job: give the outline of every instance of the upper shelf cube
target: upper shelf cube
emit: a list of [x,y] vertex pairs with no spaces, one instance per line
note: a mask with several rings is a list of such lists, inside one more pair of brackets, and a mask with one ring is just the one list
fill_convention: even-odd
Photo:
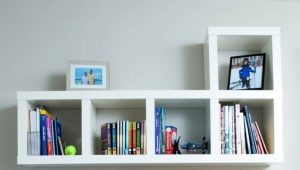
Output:
[[205,73],[206,86],[213,90],[227,90],[229,71],[230,61],[230,57],[251,54],[266,53],[264,86],[264,90],[273,90],[279,92],[281,91],[281,56],[280,39],[281,29],[278,27],[209,27],[208,32],[207,44],[205,46],[204,55],[204,59],[207,66],[208,73]]

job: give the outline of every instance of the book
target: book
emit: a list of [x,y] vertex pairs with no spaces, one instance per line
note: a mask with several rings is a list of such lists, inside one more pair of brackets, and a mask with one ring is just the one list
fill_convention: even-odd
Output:
[[40,155],[40,136],[39,119],[39,112],[38,112],[34,110],[30,110],[29,113],[29,124],[28,135],[28,154],[31,155]]
[[241,154],[246,154],[246,141],[245,136],[246,138],[245,133],[244,120],[244,116],[242,112],[240,112],[240,119],[239,117],[240,123],[240,128],[241,144]]
[[122,123],[122,144],[123,148],[122,146],[123,150],[122,148],[122,154],[124,154],[125,156],[126,152],[126,135],[127,137],[126,130],[126,121],[123,120]]
[[232,154],[233,152],[233,123],[234,107],[232,106],[228,106],[228,154]]
[[135,142],[137,142],[136,138],[137,140],[136,126],[136,122],[132,122],[132,154],[136,154],[136,149],[137,143]]
[[161,126],[160,128],[161,124],[160,121],[161,121],[160,117],[161,109],[162,108],[158,107],[156,108],[155,109],[155,154],[160,154],[161,148],[160,150],[161,145],[160,140],[161,142]]
[[132,153],[132,122],[129,122],[128,131],[128,154],[131,155]]
[[61,155],[65,155],[64,152],[64,148],[62,139],[59,135],[58,140],[59,146]]
[[53,150],[52,149],[52,126],[51,119],[48,115],[47,117],[46,120],[46,125],[47,141],[47,153],[48,155],[52,155]]
[[[57,119],[56,123],[57,137],[58,139],[58,137],[62,138],[62,128],[61,124]],[[58,155],[62,155],[62,154],[61,150],[58,150]]]
[[40,155],[48,155],[47,148],[47,127],[46,123],[47,119],[47,115],[40,115],[40,124],[41,128],[40,126],[41,131],[40,134],[41,132],[40,138],[41,136],[41,151]]
[[144,126],[144,131],[143,129],[144,133],[144,137],[143,135],[144,141],[144,142],[143,149],[144,147],[143,154],[146,155],[147,153],[147,129],[146,120],[143,120]]
[[116,145],[116,154],[119,155],[120,153],[120,121],[116,121],[116,132],[117,130],[116,135],[116,142],[117,140]]
[[258,125],[256,121],[255,120],[255,125],[257,129],[260,139],[264,149],[264,153],[267,154],[268,154],[268,151],[266,147],[265,143],[263,139]]
[[161,108],[160,111],[160,129],[161,133],[160,144],[160,154],[165,154],[165,127],[166,117],[166,113],[164,108]]
[[241,137],[240,122],[240,106],[241,105],[237,104],[235,106],[235,132],[236,136],[235,134],[236,140],[235,139],[236,143],[236,154],[240,154],[242,153],[241,144],[242,146],[241,141]]
[[144,120],[142,120],[141,123],[141,138],[140,136],[141,140],[141,154],[144,154]]
[[243,111],[246,117],[246,121],[249,135],[250,142],[251,152],[252,154],[256,154],[257,153],[255,140],[254,138],[254,134],[252,128],[251,121],[252,123],[251,119],[251,115],[249,111],[248,110],[247,106],[244,106]]
[[232,112],[232,153],[230,154],[236,154],[236,118],[235,111],[236,113],[235,106],[231,106],[233,107]]
[[55,137],[54,132],[54,122],[56,121],[52,120],[51,121],[51,132],[52,138],[51,136],[52,142],[52,155],[55,155],[55,140],[54,135]]
[[174,154],[174,146],[173,146],[175,142],[175,141],[177,138],[177,128],[173,126],[166,126],[165,129],[166,129],[165,132],[165,137],[166,141],[165,150],[166,151],[165,154]]
[[126,134],[125,149],[125,154],[128,155],[129,153],[129,148],[130,142],[129,144],[130,138],[130,123],[127,119],[126,124]]
[[229,154],[229,106],[224,106],[225,118],[225,149],[224,153],[226,154]]
[[116,128],[117,124],[116,122],[114,123],[112,123],[112,127],[111,129],[112,133],[111,131],[112,141],[112,155],[116,155],[117,153],[117,126]]
[[249,135],[247,122],[246,117],[245,115],[244,118],[244,124],[245,130],[246,140],[246,144],[247,148],[246,146],[246,152],[247,154],[251,154],[252,153],[251,148],[250,139]]
[[111,125],[110,123],[106,123],[101,126],[101,154],[106,155],[111,155],[111,141],[110,137],[111,131]]
[[256,127],[255,123],[252,123],[252,126],[254,130],[257,143],[257,145],[259,149],[259,153],[261,154],[265,154],[264,149],[262,145],[262,143],[260,139],[260,137],[258,133],[258,131]]
[[136,122],[136,154],[139,155],[141,154],[141,123],[140,122]]
[[221,137],[220,135],[221,144],[221,148],[220,146],[221,150],[220,153],[223,154],[225,154],[225,117],[224,106],[221,106],[220,104],[220,131]]

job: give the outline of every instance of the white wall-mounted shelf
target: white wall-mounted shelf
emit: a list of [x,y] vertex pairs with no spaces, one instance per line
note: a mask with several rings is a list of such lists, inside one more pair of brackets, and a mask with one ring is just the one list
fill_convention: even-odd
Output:
[[[242,164],[257,165],[277,163],[283,161],[282,103],[281,74],[280,28],[274,27],[209,27],[208,37],[204,52],[205,80],[205,90],[170,90],[90,91],[54,91],[18,92],[18,164],[36,166],[67,165],[192,165],[217,164],[232,164],[237,165]],[[220,122],[219,115],[219,103],[237,102],[243,105],[247,104],[252,108],[254,117],[258,120],[270,153],[266,155],[224,155],[220,154],[219,126]],[[43,105],[48,107],[50,111],[62,121],[64,138],[78,147],[78,156],[32,156],[27,154],[27,134],[28,110],[33,109],[39,105]],[[100,136],[100,125],[106,122],[125,119],[136,120],[147,120],[147,155],[99,155],[99,145],[97,141]],[[199,140],[204,136],[208,137],[209,145],[208,154],[156,155],[154,151],[154,111],[156,106],[162,106],[166,108],[169,117],[168,121],[175,123],[177,127],[183,131],[177,133],[185,133],[188,139]],[[229,59],[232,54],[245,54],[254,51],[264,51],[268,54],[266,63],[268,71],[266,73],[266,90],[234,91],[226,90],[227,79],[222,78],[228,71]],[[188,141],[183,139],[183,143]]]

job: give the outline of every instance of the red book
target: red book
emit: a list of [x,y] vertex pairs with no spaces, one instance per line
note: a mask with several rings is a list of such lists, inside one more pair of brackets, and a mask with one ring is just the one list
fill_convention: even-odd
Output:
[[177,128],[173,126],[166,126],[165,131],[165,154],[173,154],[174,152],[174,146],[173,146],[177,137]]
[[52,143],[52,126],[51,119],[48,115],[46,121],[47,138],[47,151],[48,155],[52,155],[53,154]]

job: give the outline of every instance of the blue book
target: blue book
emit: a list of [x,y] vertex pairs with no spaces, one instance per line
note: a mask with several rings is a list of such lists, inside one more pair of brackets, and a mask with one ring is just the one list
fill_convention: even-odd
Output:
[[160,128],[161,130],[161,140],[160,144],[161,142],[160,149],[160,154],[165,154],[165,144],[166,146],[165,141],[166,143],[165,136],[165,130],[166,122],[165,124],[166,120],[166,113],[164,108],[161,108],[160,112],[161,116]]
[[161,113],[161,109],[162,108],[158,107],[156,108],[155,109],[155,154],[160,154],[160,146],[161,142],[160,144],[161,138],[161,129],[160,127],[161,123],[160,125],[161,117],[160,119]]
[[57,144],[58,148],[57,146],[58,150],[58,155],[63,155],[60,149],[59,150],[59,146],[58,137],[62,138],[62,129],[61,125],[57,120],[56,123],[56,130],[57,134],[56,132],[57,140]]
[[48,155],[47,150],[47,127],[46,123],[47,117],[46,115],[40,115],[40,125],[41,141],[40,139],[41,143],[41,151],[40,155]]
[[251,116],[249,111],[248,110],[247,106],[245,106],[243,110],[244,113],[246,117],[246,121],[248,129],[249,136],[250,142],[251,152],[252,154],[256,154],[257,153],[255,140],[254,135],[254,134],[251,123],[252,122],[251,120]]
[[59,155],[59,145],[58,141],[57,128],[58,118],[56,117],[57,118],[53,121],[54,123],[53,122],[54,136],[54,141],[55,151],[55,155]]
[[117,153],[117,149],[116,151],[117,147],[117,135],[116,137],[117,133],[117,126],[116,128],[117,124],[116,123],[112,123],[112,130],[111,128],[112,132],[112,155],[116,155]]

